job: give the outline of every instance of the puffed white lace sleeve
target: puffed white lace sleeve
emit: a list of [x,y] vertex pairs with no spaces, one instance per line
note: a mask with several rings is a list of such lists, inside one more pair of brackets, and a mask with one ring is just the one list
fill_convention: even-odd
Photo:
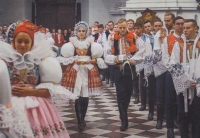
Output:
[[4,61],[0,59],[0,79],[1,77],[0,82],[0,91],[1,89],[0,96],[0,104],[9,104],[11,101],[11,89],[10,82],[9,78],[8,71],[7,67]]
[[101,45],[97,43],[95,43],[95,42],[91,44],[91,51],[92,55],[90,55],[94,58],[98,58],[102,57],[103,53],[103,49]]
[[36,89],[48,89],[50,93],[51,97],[51,100],[57,105],[69,104],[68,103],[70,99],[76,100],[77,96],[68,90],[61,86],[59,84],[61,80],[62,76],[62,72],[61,67],[58,61],[55,59],[51,57],[44,59],[39,65],[39,71],[41,82],[42,83],[37,86],[36,85]]
[[62,63],[64,65],[68,65],[73,63],[75,59],[74,54],[75,49],[72,43],[67,43],[63,45],[61,49],[61,53],[63,57],[60,57],[62,56],[55,58],[60,62],[58,63]]

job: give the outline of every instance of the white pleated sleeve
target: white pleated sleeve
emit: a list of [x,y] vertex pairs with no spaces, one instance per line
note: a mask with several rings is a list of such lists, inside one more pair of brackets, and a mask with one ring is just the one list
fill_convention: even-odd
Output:
[[68,90],[61,86],[59,84],[61,80],[62,76],[62,70],[60,65],[58,61],[55,59],[51,57],[48,58],[43,60],[42,61],[39,66],[39,71],[41,83],[37,87],[36,85],[36,89],[48,89],[50,93],[51,97],[51,100],[57,105],[61,105],[66,104],[64,105],[68,104],[69,100],[71,99],[75,100],[77,97],[77,96]]

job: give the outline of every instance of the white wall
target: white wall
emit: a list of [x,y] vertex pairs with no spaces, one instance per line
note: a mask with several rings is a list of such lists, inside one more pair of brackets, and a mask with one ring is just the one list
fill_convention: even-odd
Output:
[[89,23],[89,0],[79,0],[77,1],[81,3],[81,20],[86,22]]
[[26,19],[31,20],[31,14],[32,10],[31,3],[35,0],[0,0],[0,13],[1,11],[0,18],[0,25],[5,24],[9,24],[17,21],[20,20]]
[[120,9],[126,12],[126,19],[128,19],[130,18],[134,20],[141,16],[141,12],[148,8],[156,12],[157,13],[156,15],[163,20],[164,20],[164,15],[166,11],[170,11],[174,13],[176,17],[177,15],[181,16],[186,19],[196,19],[197,22],[200,27],[200,11],[197,11],[196,8],[198,4],[196,1],[197,0],[153,0],[155,1],[149,0],[127,0],[126,5],[126,6]]
[[99,21],[99,23],[101,23],[105,25],[108,21],[112,21],[116,22],[119,18],[126,17],[123,15],[111,15],[111,11],[113,11],[115,6],[116,6],[116,2],[123,1],[125,0],[78,0],[78,2],[81,2],[81,17],[82,21],[86,21],[91,27],[93,25],[95,21]]

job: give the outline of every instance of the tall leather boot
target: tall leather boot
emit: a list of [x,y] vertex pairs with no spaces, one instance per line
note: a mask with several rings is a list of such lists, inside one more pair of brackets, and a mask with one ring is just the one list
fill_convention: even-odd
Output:
[[133,88],[133,93],[135,97],[135,99],[134,104],[138,104],[139,102],[139,88],[138,81],[138,77],[136,77],[135,81],[134,79]]
[[147,99],[146,95],[147,95],[146,91],[146,87],[142,86],[140,92],[141,90],[141,108],[139,108],[139,111],[143,111],[146,110],[146,99],[147,101],[146,97]]
[[110,87],[114,87],[114,74],[113,73],[114,72],[110,73]]
[[109,78],[110,74],[109,76],[109,71],[108,67],[105,71],[106,76],[105,74],[106,77],[105,80],[106,78],[106,84],[110,84],[109,83],[110,76]]
[[82,99],[80,98],[78,99],[76,99],[75,102],[75,107],[76,115],[78,123],[78,129],[79,131],[83,131],[83,125],[84,127],[83,122],[83,115],[82,110],[82,106],[81,102],[82,104]]
[[174,138],[174,120],[173,122],[174,118],[173,119],[174,115],[174,110],[172,109],[170,110],[166,110],[166,117],[167,131],[167,138]]
[[148,98],[149,108],[148,120],[153,120],[154,110],[154,100],[152,98]]
[[156,129],[162,129],[163,120],[164,112],[163,104],[159,103],[157,103],[157,120]]
[[85,118],[88,106],[89,98],[90,97],[83,97],[82,100],[83,109],[82,107],[83,115],[83,125],[86,126]]
[[126,104],[124,104],[118,103],[119,113],[120,113],[121,125],[120,130],[122,131],[126,131],[126,130],[128,127],[128,120],[126,108]]
[[178,109],[177,104],[175,104],[174,109],[174,127],[177,128],[179,127],[177,119],[178,117]]

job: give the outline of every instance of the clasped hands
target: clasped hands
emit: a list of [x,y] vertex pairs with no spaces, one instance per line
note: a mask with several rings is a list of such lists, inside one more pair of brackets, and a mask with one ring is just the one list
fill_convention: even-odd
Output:
[[24,84],[20,84],[16,85],[16,86],[12,88],[12,95],[20,97],[31,96],[32,94],[35,90],[31,88],[30,88]]
[[80,61],[76,59],[75,61],[74,59],[74,63],[78,64],[79,65],[90,64],[94,64],[98,61],[95,59],[94,59],[86,61]]

